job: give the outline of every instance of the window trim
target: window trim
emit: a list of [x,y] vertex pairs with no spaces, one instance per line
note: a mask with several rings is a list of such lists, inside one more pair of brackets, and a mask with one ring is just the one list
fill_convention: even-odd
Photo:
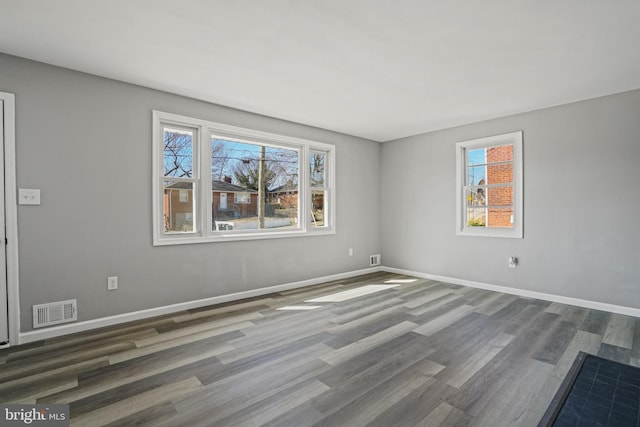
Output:
[[[518,131],[509,133],[458,142],[456,144],[456,235],[465,236],[500,237],[505,238],[523,238],[523,139],[523,131]],[[505,145],[513,144],[513,178],[512,185],[513,191],[514,227],[512,228],[471,227],[467,226],[465,195],[467,167],[467,154],[469,150]]]
[[[152,164],[153,246],[265,239],[324,235],[336,233],[335,214],[335,146],[327,143],[271,133],[199,119],[154,110],[152,128],[153,159]],[[207,172],[211,170],[211,157],[208,152],[212,135],[226,137],[261,145],[295,149],[299,151],[298,228],[285,230],[271,229],[254,230],[212,231],[208,225],[212,216],[212,195],[211,176],[207,177]],[[192,233],[164,233],[163,180],[169,179],[164,176],[163,127],[167,125],[184,127],[197,129],[197,141],[194,140],[194,178],[196,191],[193,196],[196,207],[196,224]],[[310,211],[311,196],[310,175],[308,160],[310,152],[319,151],[327,153],[326,177],[328,198],[327,227],[312,227],[310,217],[304,213]]]

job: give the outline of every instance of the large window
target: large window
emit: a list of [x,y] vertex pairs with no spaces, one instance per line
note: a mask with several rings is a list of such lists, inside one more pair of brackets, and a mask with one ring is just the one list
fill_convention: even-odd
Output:
[[522,238],[523,201],[522,170],[522,131],[457,143],[457,234],[465,235]]
[[335,195],[334,190],[334,145],[273,134],[154,111],[153,152],[154,210],[154,245],[162,245],[264,238],[287,237],[293,235],[313,235],[334,232]]

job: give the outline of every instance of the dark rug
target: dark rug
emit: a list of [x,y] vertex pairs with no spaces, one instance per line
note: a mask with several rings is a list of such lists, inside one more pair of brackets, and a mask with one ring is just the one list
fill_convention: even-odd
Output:
[[585,426],[594,427],[624,427],[629,426],[640,427],[640,368],[627,365],[580,352],[565,379],[538,426],[571,427]]

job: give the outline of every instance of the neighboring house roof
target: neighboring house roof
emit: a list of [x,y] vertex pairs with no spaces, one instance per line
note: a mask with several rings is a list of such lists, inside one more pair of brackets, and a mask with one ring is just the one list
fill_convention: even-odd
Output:
[[236,185],[223,181],[218,180],[214,180],[212,183],[212,190],[222,192],[242,192],[257,193],[257,191],[249,188]]
[[[236,185],[222,181],[214,180],[212,183],[212,191],[225,192],[240,192],[257,193],[257,191],[249,188]],[[193,184],[186,182],[178,182],[173,184],[166,187],[172,189],[191,189]]]
[[268,191],[270,193],[274,193],[293,192],[298,192],[298,185],[296,184],[286,184],[281,186],[280,186]]
[[192,189],[192,184],[187,182],[179,182],[175,183],[165,187],[165,188],[172,189]]

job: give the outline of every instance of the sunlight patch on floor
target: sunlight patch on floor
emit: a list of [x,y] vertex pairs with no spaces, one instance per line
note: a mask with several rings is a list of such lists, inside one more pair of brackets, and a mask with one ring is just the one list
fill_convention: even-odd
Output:
[[290,306],[286,306],[278,308],[275,310],[292,311],[299,311],[312,310],[317,308],[321,308],[323,306],[310,306],[296,305],[292,305]]
[[385,283],[394,283],[401,284],[412,283],[418,280],[419,279],[392,279],[384,282]]
[[306,302],[339,302],[348,300],[373,293],[394,288],[400,286],[396,284],[397,285],[368,285],[346,291],[341,292],[332,294],[317,298],[305,301]]

